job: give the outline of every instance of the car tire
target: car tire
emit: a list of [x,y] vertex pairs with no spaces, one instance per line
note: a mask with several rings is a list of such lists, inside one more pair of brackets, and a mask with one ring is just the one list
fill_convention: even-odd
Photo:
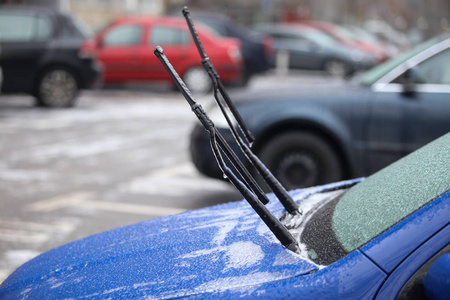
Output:
[[72,71],[65,68],[57,67],[45,71],[40,78],[37,86],[37,90],[36,94],[37,98],[37,105],[47,107],[69,107],[73,106],[79,92],[79,86],[76,78]]
[[212,89],[212,85],[210,77],[204,69],[200,67],[195,67],[188,69],[185,73],[183,77],[183,81],[184,81],[186,85],[193,94],[206,94]]
[[299,131],[294,131],[281,134],[273,138],[266,143],[259,152],[259,156],[273,174],[288,190],[318,185],[341,180],[344,179],[344,175],[343,168],[338,156],[332,147],[323,139],[311,133]]
[[338,59],[330,59],[326,61],[324,65],[324,69],[327,73],[333,77],[342,78],[346,77],[349,73],[350,69],[348,65],[345,61]]

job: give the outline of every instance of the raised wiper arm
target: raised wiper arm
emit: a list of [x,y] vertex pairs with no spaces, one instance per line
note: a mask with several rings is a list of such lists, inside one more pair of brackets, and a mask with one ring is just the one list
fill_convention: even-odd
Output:
[[222,157],[221,150],[233,164],[239,160],[231,149],[226,150],[229,146],[201,106],[195,100],[192,94],[172,66],[165,55],[162,48],[157,46],[154,51],[155,54],[169,73],[175,84],[187,101],[195,114],[204,127],[209,132],[212,149],[218,163],[226,178],[235,186],[255,211],[283,245],[291,251],[297,252],[298,245],[295,239],[277,218],[276,219],[258,198],[231,170],[227,165]]
[[[185,18],[192,36],[195,44],[202,59],[202,63],[213,83],[214,97],[225,118],[236,141],[249,161],[255,168],[288,212],[292,214],[301,213],[297,205],[287,192],[286,190],[276,178],[252,151],[250,147],[254,139],[252,134],[245,123],[225,90],[217,72],[205,51],[196,30],[188,8],[184,6],[183,10],[183,14]],[[237,126],[246,139],[247,143],[244,142],[237,131],[226,111],[225,105],[228,107],[237,123]],[[225,102],[224,104],[219,97],[219,92]]]

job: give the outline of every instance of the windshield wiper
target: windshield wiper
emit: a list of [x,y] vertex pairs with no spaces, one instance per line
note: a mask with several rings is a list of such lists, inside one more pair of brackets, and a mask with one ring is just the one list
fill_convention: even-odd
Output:
[[[264,206],[269,200],[262,190],[215,126],[201,106],[195,100],[192,94],[170,63],[161,47],[157,46],[153,52],[161,62],[203,126],[209,133],[212,151],[225,178],[233,184],[283,245],[292,251],[297,252],[298,245],[295,239],[278,219]],[[282,204],[290,214],[297,214],[301,213],[297,205],[282,185],[251,150],[250,146],[254,139],[225,90],[214,67],[205,52],[194,26],[188,8],[184,7],[183,12],[198,50],[202,58],[202,63],[213,83],[214,97],[224,116],[237,143],[245,156],[267,183]],[[247,142],[243,141],[226,110],[230,111],[237,124],[237,127]],[[237,176],[224,160],[223,155],[227,158],[231,165],[237,173]]]
[[[222,112],[237,143],[248,160],[255,168],[285,208],[291,214],[296,214],[300,212],[298,206],[290,196],[282,185],[261,161],[252,151],[250,147],[254,139],[252,134],[245,123],[228,95],[220,78],[211,61],[207,55],[204,49],[200,39],[197,33],[188,8],[184,6],[183,13],[196,46],[202,59],[202,63],[213,84],[214,99]],[[227,107],[235,119],[237,125],[235,127],[226,110]],[[237,127],[242,134],[246,140],[246,144],[242,139],[236,128]]]
[[162,48],[158,46],[153,51],[168,72],[176,85],[191,107],[191,108],[202,124],[209,133],[211,146],[219,166],[227,179],[234,185],[283,245],[290,250],[296,252],[298,249],[297,241],[281,223],[278,219],[274,217],[261,201],[247,185],[242,182],[231,170],[227,165],[222,156],[222,151],[235,167],[239,165],[240,160],[232,150],[223,137],[206,114],[201,105],[196,102],[192,94],[185,84],[174,69],[165,55]]

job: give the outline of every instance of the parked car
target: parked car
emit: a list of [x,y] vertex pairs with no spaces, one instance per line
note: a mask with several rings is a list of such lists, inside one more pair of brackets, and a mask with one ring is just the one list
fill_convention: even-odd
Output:
[[201,209],[148,221],[91,236],[44,253],[21,266],[3,282],[0,288],[0,299],[72,299],[76,298],[115,299],[176,299],[181,298],[212,299],[423,299],[428,296],[432,299],[448,299],[450,268],[450,180],[448,171],[450,163],[450,134],[447,135],[364,180],[359,179],[289,192],[303,210],[303,215],[287,215],[279,202],[271,195],[267,206],[285,225],[297,239],[300,247],[296,253],[282,246],[248,204],[242,201]]
[[[132,82],[153,82],[164,81],[172,84],[170,77],[153,53],[154,48],[158,45],[163,46],[167,55],[192,92],[203,93],[211,89],[210,78],[204,70],[195,45],[191,38],[185,21],[179,18],[171,17],[155,17],[129,16],[115,19],[96,35],[94,44],[90,46],[90,51],[94,51],[104,66],[104,84],[116,84]],[[241,47],[239,41],[231,38],[221,38],[201,26],[197,26],[199,35],[202,40],[204,48],[210,53],[210,58],[216,67],[221,79],[225,83],[230,83],[240,80],[242,73],[242,63]]]
[[348,76],[358,71],[367,69],[375,65],[376,61],[373,56],[356,49],[352,49],[341,44],[326,34],[314,28],[297,24],[264,24],[257,27],[258,31],[271,36],[274,40],[274,49],[275,55],[271,65],[276,64],[276,56],[283,51],[288,53],[289,57],[289,68],[316,70],[323,70],[332,75],[338,77],[343,77]]
[[340,43],[350,48],[359,50],[371,55],[379,62],[383,62],[390,58],[387,48],[382,46],[379,44],[372,41],[370,42],[366,39],[360,38],[361,33],[356,33],[342,26],[335,24],[326,22],[314,21],[301,21],[300,24],[318,29],[330,36],[336,40]]
[[[255,137],[253,150],[281,182],[289,189],[316,185],[371,174],[450,130],[450,36],[440,36],[430,40],[408,52],[365,73],[357,80],[344,83],[340,82],[317,86],[309,86],[298,85],[292,88],[270,89],[234,96],[237,108]],[[222,178],[220,170],[213,164],[214,158],[209,145],[208,136],[201,127],[197,125],[192,132],[190,150],[192,160],[199,171],[204,174],[216,178]],[[211,115],[214,122],[227,140],[232,141],[233,137],[226,128],[226,122],[213,116],[217,115],[212,110]]]
[[222,15],[207,13],[194,13],[193,15],[195,20],[204,25],[214,30],[219,35],[225,37],[232,37],[240,40],[242,47],[242,54],[244,62],[244,70],[242,80],[238,83],[245,86],[253,75],[267,71],[271,67],[270,63],[273,59],[273,40],[270,36],[262,34],[256,31],[238,24]]
[[74,16],[43,8],[19,6],[1,6],[0,13],[0,64],[3,74],[2,93],[24,93],[36,96],[36,105],[51,107],[66,107],[74,105],[80,90],[91,88],[98,80],[102,72],[94,57],[86,56],[81,50],[82,45],[88,40],[88,35]]

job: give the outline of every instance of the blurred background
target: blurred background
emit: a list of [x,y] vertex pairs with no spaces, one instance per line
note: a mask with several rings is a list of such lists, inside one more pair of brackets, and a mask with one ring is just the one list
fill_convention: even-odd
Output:
[[197,0],[67,0],[2,0],[0,3],[7,4],[33,4],[41,6],[49,6],[76,14],[95,30],[101,27],[113,18],[122,15],[163,15],[173,13],[180,13],[180,8],[187,4],[192,11],[196,10],[222,13],[239,23],[250,27],[258,23],[280,21],[309,20],[320,20],[345,25],[359,26],[398,42],[405,43],[417,43],[450,28],[450,3],[445,0],[382,0],[378,1],[362,0],[281,0],[277,1],[269,0],[248,0],[243,2],[238,0],[220,1]]
[[[213,103],[209,78],[200,72],[200,58],[187,33],[179,33],[186,23],[165,16],[182,17],[181,10],[186,4],[191,11],[208,53],[232,96],[249,97],[262,89],[271,88],[279,91],[299,85],[307,87],[298,96],[324,90],[325,85],[334,84],[332,92],[345,90],[344,86],[360,73],[387,61],[386,73],[408,60],[412,54],[393,63],[388,62],[420,43],[450,30],[450,2],[446,0],[215,0],[0,0],[0,51],[0,221],[0,282],[22,263],[44,251],[91,234],[137,222],[242,198],[230,184],[210,177],[222,177],[210,169],[199,170],[200,163],[209,168],[216,163],[206,159],[200,136],[194,138],[197,121],[182,97],[170,84],[170,79],[153,54],[154,45],[164,44],[169,58],[203,106],[209,108]],[[381,129],[380,138],[389,132],[394,141],[410,137],[424,136],[423,140],[416,139],[414,147],[431,137],[430,132],[437,135],[448,130],[450,78],[449,51],[447,47],[432,65],[421,68],[389,91],[392,97],[380,111],[391,120],[371,124]],[[428,100],[414,84],[436,84],[425,79],[439,79],[439,92],[433,91],[433,104],[403,100],[407,97]],[[32,14],[18,10],[11,14],[4,7],[13,5],[49,8],[56,13],[38,10],[45,19],[27,20]],[[363,97],[358,94],[354,103],[343,105],[355,120],[365,121],[364,110],[354,105]],[[376,89],[370,79],[384,74],[366,76],[365,96]],[[361,175],[341,170],[333,179]],[[394,148],[402,152],[395,159],[412,150],[396,144]],[[152,41],[135,27],[152,30]],[[433,123],[428,127],[407,118],[419,116],[420,121]],[[190,144],[199,138],[197,158]],[[388,107],[392,99],[402,103],[394,108]],[[155,29],[163,25],[176,31]],[[435,72],[438,67],[444,68],[444,73]],[[301,52],[303,57],[296,58],[295,52]],[[51,28],[52,24],[60,24],[59,28]],[[189,69],[188,62],[197,66]],[[412,85],[410,79],[419,79]]]

